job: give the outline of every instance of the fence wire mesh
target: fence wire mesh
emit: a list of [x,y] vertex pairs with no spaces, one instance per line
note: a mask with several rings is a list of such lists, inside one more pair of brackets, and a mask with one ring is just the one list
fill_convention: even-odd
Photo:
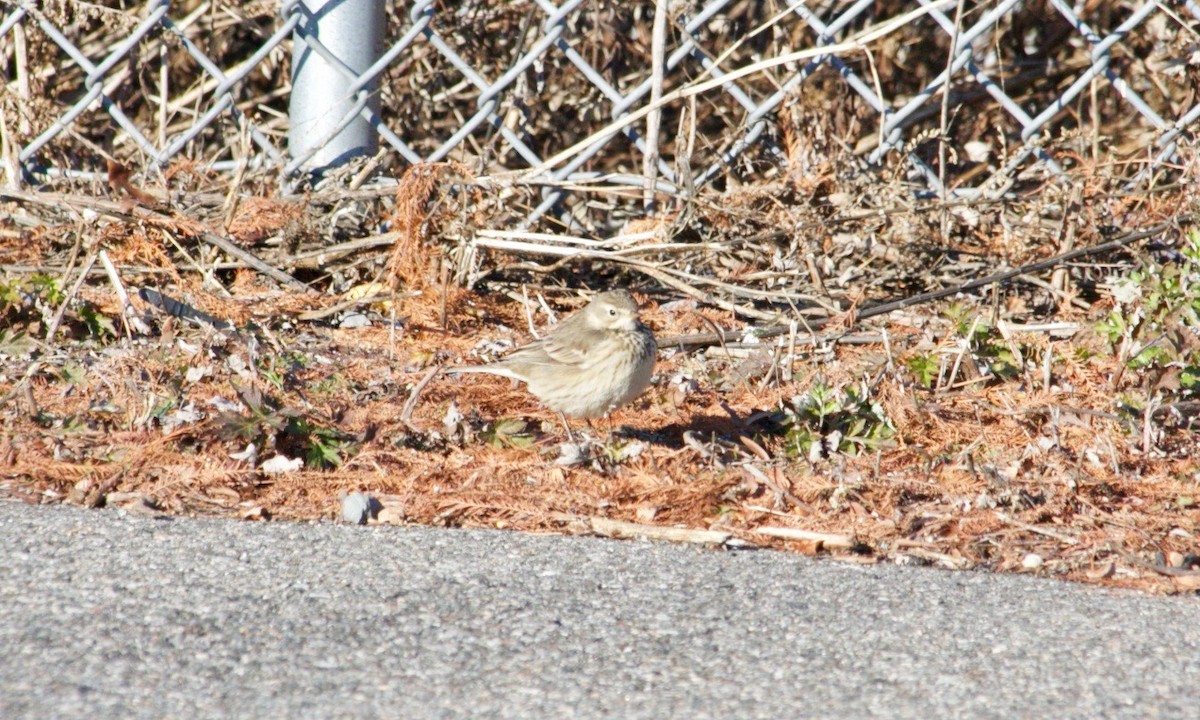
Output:
[[[356,99],[339,127],[363,117],[373,126],[397,165],[449,161],[540,190],[521,218],[526,227],[549,217],[598,231],[642,210],[643,187],[652,186],[660,202],[694,197],[702,189],[817,172],[831,158],[862,170],[893,168],[914,183],[914,191],[938,197],[993,198],[1012,191],[1026,178],[1076,180],[1081,159],[1129,164],[1131,184],[1189,170],[1177,164],[1179,143],[1191,143],[1200,110],[1200,6],[1195,2],[961,2],[954,0],[822,2],[666,2],[666,44],[656,62],[652,40],[655,3],[519,1],[418,2],[389,7],[387,37],[394,38],[374,65],[329,92]],[[286,112],[293,42],[328,55],[301,1],[247,3],[155,0],[107,7],[64,0],[3,2],[0,54],[5,75],[2,124],[7,184],[101,179],[107,157],[152,173],[185,166],[223,173],[251,167],[277,170],[281,180],[299,175],[314,151],[288,156]],[[377,86],[383,101],[378,114],[368,101]],[[652,115],[659,133],[645,134]],[[615,191],[598,200],[597,188]]]

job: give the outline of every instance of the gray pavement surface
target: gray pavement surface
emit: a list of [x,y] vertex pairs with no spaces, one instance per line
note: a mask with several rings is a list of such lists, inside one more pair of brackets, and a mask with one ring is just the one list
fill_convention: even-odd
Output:
[[728,552],[658,544],[436,529],[142,518],[114,510],[96,511],[0,502],[0,718],[760,718],[1200,718],[1200,602],[1114,593],[1032,578],[817,561],[773,552]]

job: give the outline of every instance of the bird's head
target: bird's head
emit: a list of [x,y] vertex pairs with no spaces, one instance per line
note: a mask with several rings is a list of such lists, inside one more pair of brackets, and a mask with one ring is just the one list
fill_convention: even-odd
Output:
[[585,310],[589,325],[597,329],[631,331],[636,331],[640,326],[638,305],[629,293],[622,290],[601,293],[595,296]]

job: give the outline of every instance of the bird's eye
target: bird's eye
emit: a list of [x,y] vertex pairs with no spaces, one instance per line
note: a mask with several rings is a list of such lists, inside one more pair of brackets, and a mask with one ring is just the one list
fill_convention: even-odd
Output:
[[617,313],[616,309],[612,307],[608,307],[608,312],[609,316],[615,317]]

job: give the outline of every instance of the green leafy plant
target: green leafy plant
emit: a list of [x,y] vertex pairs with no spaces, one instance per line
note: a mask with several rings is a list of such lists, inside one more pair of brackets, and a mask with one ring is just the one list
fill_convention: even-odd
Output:
[[36,343],[25,333],[17,331],[10,331],[6,329],[0,329],[0,355],[4,355],[12,357],[20,357],[31,354],[36,347]]
[[976,356],[984,360],[993,376],[1007,379],[1015,377],[1020,374],[1021,370],[1019,361],[1006,341],[997,335],[989,334],[986,339],[978,344],[975,350]]
[[281,356],[271,355],[264,355],[258,362],[259,372],[264,379],[280,390],[293,387],[299,382],[296,373],[308,367],[310,363],[309,358],[300,352],[291,352]]
[[283,407],[253,387],[238,387],[238,392],[247,413],[223,412],[217,418],[219,434],[224,438],[237,440],[241,443],[254,443],[260,447],[273,446],[281,452],[293,456],[304,456],[306,466],[315,469],[327,469],[341,465],[345,453],[355,445],[351,437],[337,430],[316,424],[295,409]]
[[86,368],[78,363],[74,362],[67,362],[58,370],[58,378],[60,382],[75,386],[86,386],[88,373]]
[[94,305],[90,303],[84,303],[80,309],[79,314],[90,334],[98,338],[101,338],[106,336],[113,337],[117,335],[116,327],[111,319],[99,312],[98,308]]
[[342,433],[330,428],[318,427],[303,419],[295,419],[287,425],[284,432],[298,440],[305,450],[305,465],[310,468],[329,469],[340,466],[343,461],[342,452],[350,444]]
[[278,372],[272,364],[272,366],[261,368],[261,374],[263,378],[277,389],[282,390],[284,386],[284,375]]
[[42,274],[35,274],[23,278],[11,279],[0,282],[0,321],[8,324],[27,323],[44,319],[66,299],[59,278]]
[[1175,261],[1162,263],[1149,260],[1145,266],[1122,277],[1110,278],[1109,285],[1115,305],[1094,328],[1122,358],[1126,367],[1151,378],[1154,389],[1164,395],[1194,398],[1200,395],[1200,230],[1192,229],[1187,235]]
[[6,311],[15,306],[21,306],[29,303],[42,302],[52,306],[60,305],[65,298],[58,278],[42,274],[35,274],[22,279],[15,279],[0,283],[0,312]]
[[155,395],[154,404],[147,417],[160,421],[169,413],[176,408],[178,404],[174,398]]
[[310,392],[315,395],[331,395],[335,394],[340,390],[349,386],[349,384],[341,374],[335,372],[333,375],[315,380],[310,387]]
[[0,283],[0,311],[6,312],[12,307],[21,305],[23,301],[20,284],[13,282]]
[[57,306],[61,304],[66,296],[62,289],[59,279],[52,276],[41,274],[34,274],[28,278],[26,282],[28,287],[37,295],[41,297],[45,302],[52,306]]
[[532,434],[528,432],[528,424],[523,420],[512,418],[504,418],[483,430],[480,434],[481,439],[493,447],[527,447],[533,444],[534,438]]
[[956,333],[966,341],[968,350],[974,358],[986,364],[990,373],[996,377],[1005,379],[1017,376],[1021,371],[1020,363],[1009,344],[988,321],[974,313],[972,309],[960,303],[955,303],[942,312],[944,316],[954,324]]
[[906,366],[916,379],[917,383],[925,388],[931,388],[939,373],[939,363],[936,357],[931,354],[920,354],[910,358],[905,362]]
[[602,465],[610,470],[618,466],[627,463],[631,460],[640,456],[645,451],[645,445],[637,441],[623,440],[615,436],[610,436],[609,440],[600,444],[599,449],[602,456]]
[[956,334],[964,337],[970,341],[987,336],[991,326],[985,321],[978,317],[975,308],[960,302],[953,302],[942,311],[942,315],[948,320],[954,324]]
[[866,391],[848,387],[838,391],[819,380],[805,395],[797,396],[782,406],[779,419],[785,430],[788,452],[794,456],[808,455],[815,442],[826,443],[825,451],[854,455],[888,446],[895,433],[895,428],[880,404],[869,399]]

